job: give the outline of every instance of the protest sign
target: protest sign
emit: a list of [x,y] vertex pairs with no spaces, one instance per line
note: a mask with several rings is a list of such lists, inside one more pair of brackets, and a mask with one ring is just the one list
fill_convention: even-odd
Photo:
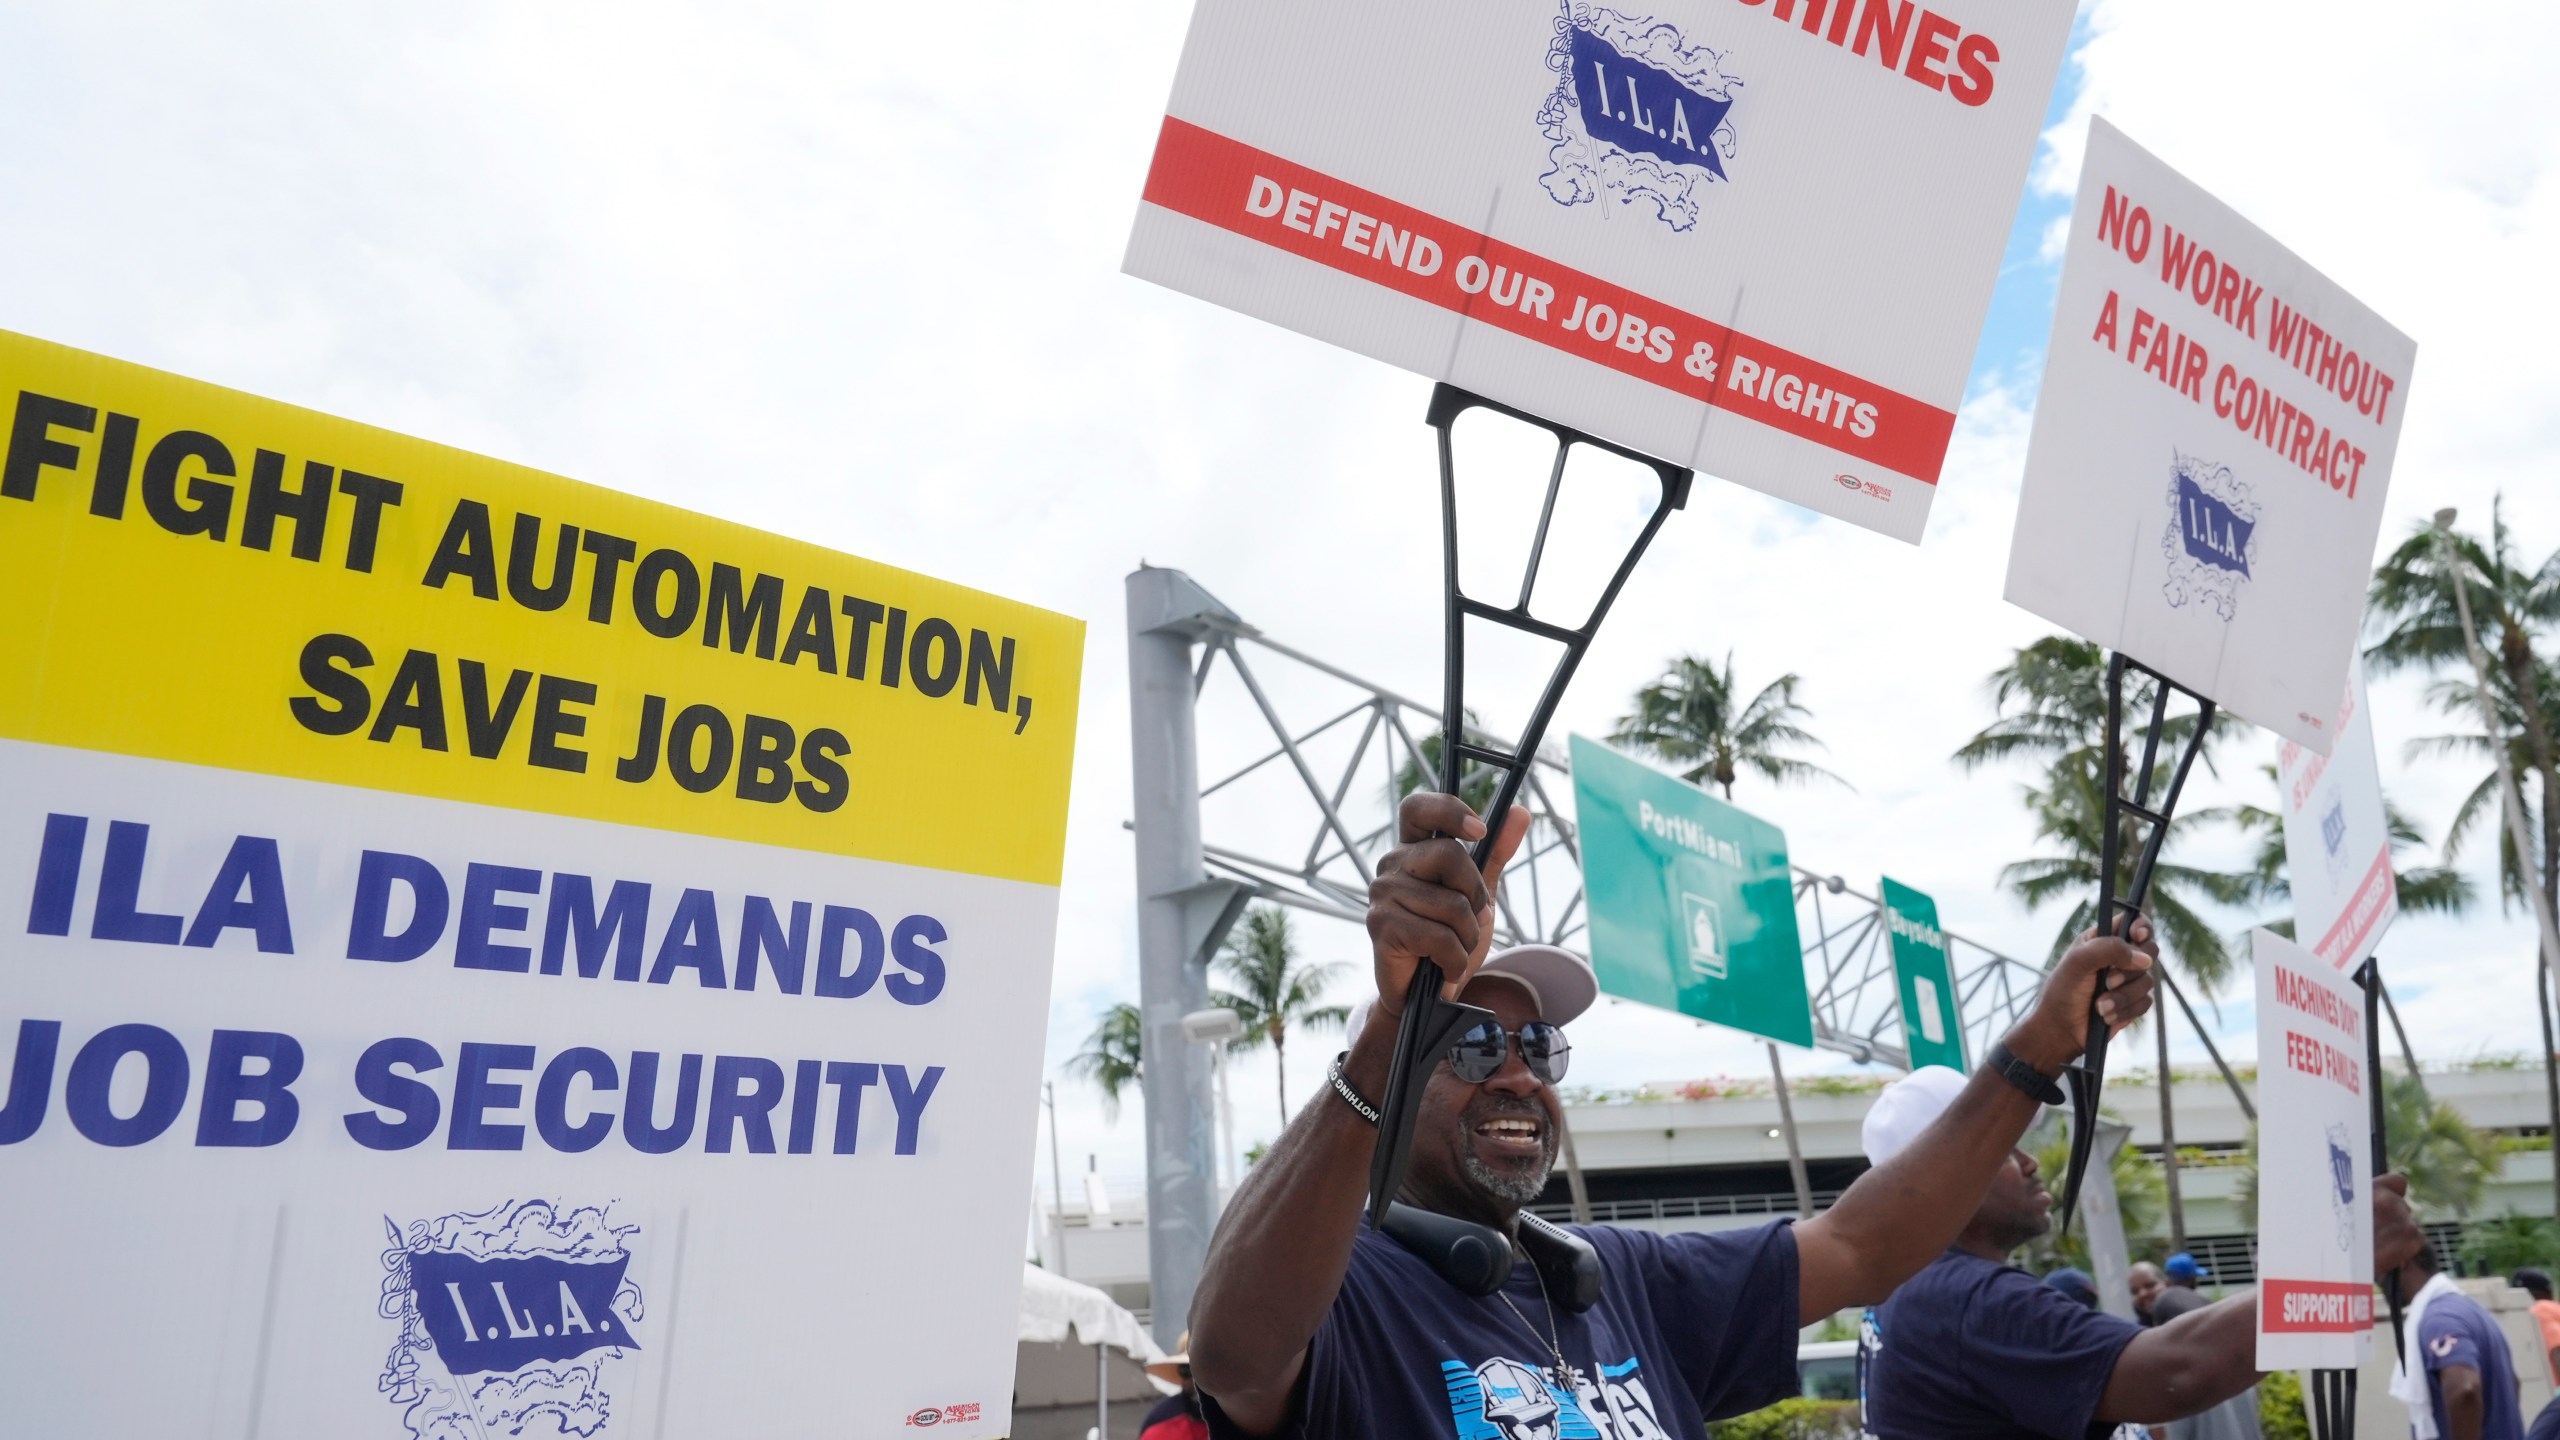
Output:
[[361,1436],[888,1434],[911,1422],[963,1437],[1007,1434],[1016,1301],[1083,637],[1079,622],[870,561],[139,367],[0,333],[0,392],[12,407],[1,479],[0,774],[0,1166],[0,1286],[18,1319],[0,1363],[13,1428],[59,1437],[194,1433]]
[[1775,0],[1652,0],[1634,11],[1564,3],[1488,6],[1464,0],[1198,0],[1126,256],[1126,271],[1606,438],[1912,542],[1920,537],[2072,17],[2069,5],[1993,0]]
[[1910,1067],[1941,1065],[1960,1070],[1969,1070],[1950,958],[1933,897],[1886,878],[1881,881],[1881,922],[1886,925]]
[[2371,1143],[2363,993],[2351,980],[2313,954],[2265,930],[2252,931],[2258,1025],[2258,1369],[2355,1368],[2371,1354],[2373,1321]]
[[2093,119],[2070,230],[2010,555],[2006,598],[2322,755],[2329,752],[2407,400],[2415,344],[2308,264],[2100,119]]
[[2280,743],[2278,781],[2296,937],[2332,966],[2348,970],[2369,956],[2398,911],[2388,825],[2361,663],[2351,663],[2344,699],[2330,730],[2337,742],[2323,758],[2290,740]]
[[1596,742],[1574,735],[1570,751],[1593,966],[1603,992],[1776,1040],[1810,1048],[1812,1025],[1785,838],[1779,828]]

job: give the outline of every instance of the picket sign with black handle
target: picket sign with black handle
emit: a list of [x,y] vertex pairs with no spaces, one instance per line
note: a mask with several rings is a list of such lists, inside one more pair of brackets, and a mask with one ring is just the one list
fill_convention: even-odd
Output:
[[[1457,796],[1468,762],[1485,766],[1501,776],[1496,793],[1483,815],[1488,831],[1472,852],[1479,869],[1487,862],[1570,679],[1630,573],[1668,516],[1686,503],[1694,472],[1443,383],[1435,386],[1426,419],[1437,432],[1444,528],[1445,626],[1443,722],[1437,781],[1440,791]],[[1543,430],[1554,439],[1555,452],[1541,510],[1516,599],[1502,606],[1467,595],[1461,584],[1458,549],[1459,519],[1452,427],[1471,408],[1495,412]],[[1569,626],[1538,619],[1531,612],[1536,582],[1569,459],[1579,445],[1629,459],[1654,471],[1661,488],[1654,510],[1580,626]],[[1493,1019],[1490,1012],[1442,996],[1445,974],[1435,962],[1420,960],[1408,985],[1372,1161],[1368,1213],[1372,1227],[1382,1225],[1408,1169],[1413,1124],[1427,1076],[1457,1036],[1472,1024]],[[1512,750],[1500,750],[1469,735],[1466,728],[1464,628],[1471,619],[1558,644],[1563,650]]]
[[[2373,956],[2360,966],[2354,979],[2365,992],[2368,1093],[2372,1175],[2379,1176],[2389,1171],[2387,1109],[2384,1095],[2380,1025],[2388,998],[2379,970],[2379,956]],[[2314,1405],[2320,1440],[2353,1440],[2359,1372],[2352,1370],[2315,1371]],[[2397,1360],[2406,1365],[2405,1304],[2397,1271],[2377,1277],[2389,1309]]]
[[[2106,785],[2096,928],[2102,933],[2126,932],[2144,905],[2175,809],[2190,771],[2207,738],[2216,712],[2215,702],[2119,652],[2111,655],[2107,678],[2105,736]],[[2110,1036],[2107,1022],[2096,1006],[2103,989],[2092,999],[2084,1058],[2066,1071],[2073,1116],[2069,1161],[2056,1234],[2067,1234],[2091,1156]],[[2149,676],[2155,684],[2132,796],[2125,795],[2121,738],[2124,689],[2129,672]],[[2168,703],[2172,692],[2190,697],[2199,708],[2156,808],[2150,801],[2161,744],[2171,724]],[[2125,826],[2135,820],[2150,826],[2127,885],[2119,895],[2116,885]]]

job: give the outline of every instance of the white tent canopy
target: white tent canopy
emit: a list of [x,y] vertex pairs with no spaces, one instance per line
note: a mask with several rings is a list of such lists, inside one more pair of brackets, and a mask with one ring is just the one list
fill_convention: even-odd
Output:
[[1071,1339],[1082,1345],[1109,1344],[1125,1352],[1142,1365],[1164,1358],[1162,1353],[1133,1314],[1115,1303],[1102,1290],[1059,1276],[1041,1267],[1025,1264],[1018,1339],[1023,1342],[1058,1343]]
[[[1098,1387],[1106,1383],[1114,1401],[1144,1400],[1175,1392],[1177,1387],[1143,1374],[1142,1366],[1165,1357],[1136,1317],[1098,1289],[1026,1264],[1019,1315],[1014,1402],[1017,1409],[1094,1404]],[[1104,1347],[1099,1366],[1093,1347]]]

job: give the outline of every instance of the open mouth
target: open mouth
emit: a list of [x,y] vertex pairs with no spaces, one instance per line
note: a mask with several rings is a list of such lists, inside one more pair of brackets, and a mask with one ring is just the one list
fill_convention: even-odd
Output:
[[1472,1131],[1480,1146],[1495,1153],[1542,1158],[1544,1126],[1540,1120],[1526,1116],[1500,1116],[1480,1121]]

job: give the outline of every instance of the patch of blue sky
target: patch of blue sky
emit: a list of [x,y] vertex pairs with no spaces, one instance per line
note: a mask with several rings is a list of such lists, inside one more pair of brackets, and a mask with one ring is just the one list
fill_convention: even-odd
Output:
[[[2009,389],[2023,405],[2031,405],[2040,379],[2058,282],[2060,261],[2043,258],[2044,237],[2054,222],[2070,213],[2070,196],[2041,194],[2031,186],[2025,189],[2004,250],[2000,272],[1970,372],[1967,402],[1991,388]],[[2076,17],[2066,61],[2057,82],[2042,126],[2046,131],[2059,124],[2078,101],[2086,77],[2079,58],[2091,33],[2091,6],[2084,4]]]

